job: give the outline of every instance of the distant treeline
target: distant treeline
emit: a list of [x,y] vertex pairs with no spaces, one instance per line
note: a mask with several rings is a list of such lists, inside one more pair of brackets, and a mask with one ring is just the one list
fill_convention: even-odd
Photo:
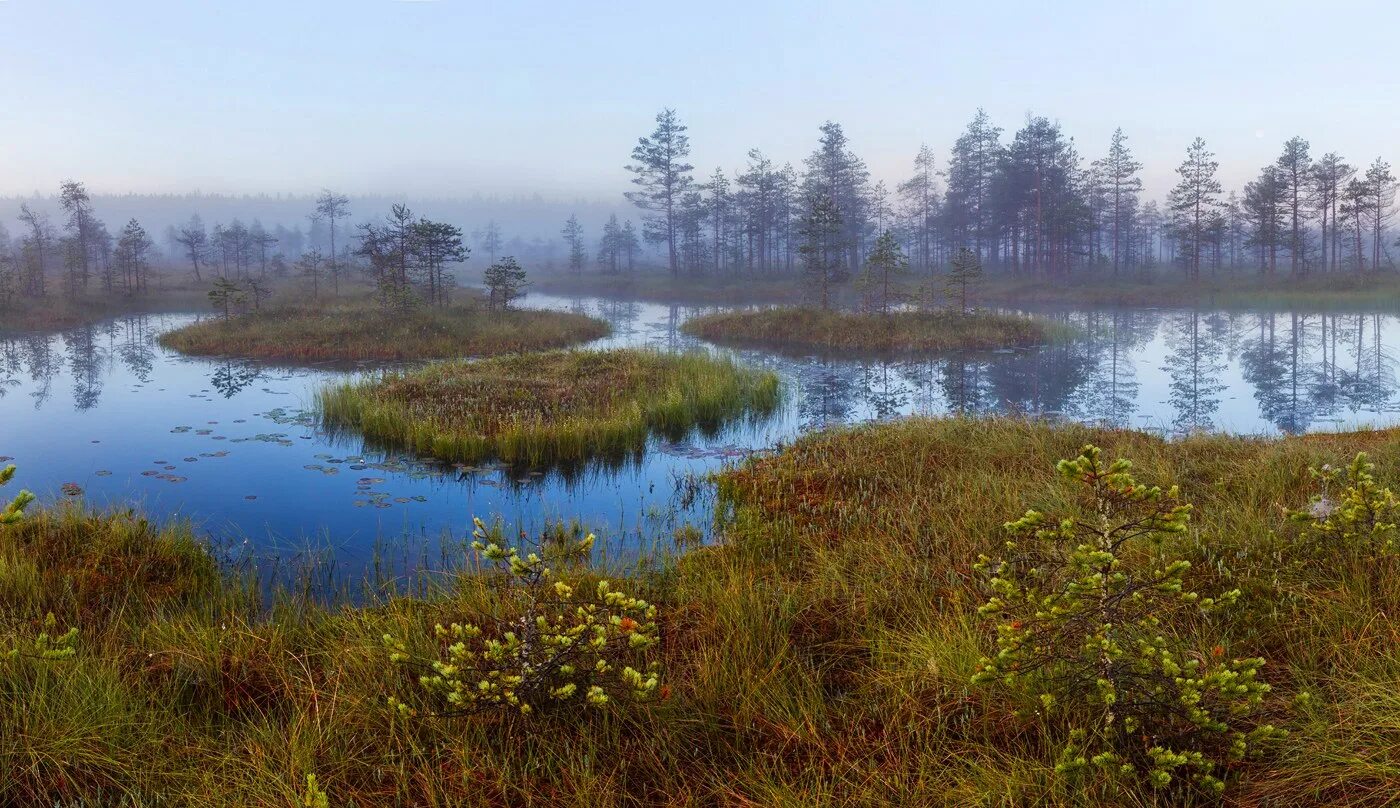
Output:
[[1062,277],[1090,268],[1114,274],[1179,266],[1187,279],[1224,271],[1256,270],[1267,275],[1390,268],[1390,230],[1397,180],[1384,159],[1357,166],[1330,152],[1314,158],[1308,142],[1296,136],[1283,144],[1281,155],[1241,189],[1225,192],[1216,176],[1218,164],[1202,138],[1186,146],[1178,183],[1164,201],[1144,199],[1138,163],[1122,130],[1114,132],[1108,153],[1095,159],[1082,156],[1056,122],[1032,116],[1008,138],[980,109],[940,164],[928,145],[917,151],[910,175],[892,188],[872,178],[838,123],[823,124],[816,148],[800,167],[778,164],[758,150],[749,151],[745,167],[729,177],[721,168],[698,179],[687,159],[691,150],[686,128],[669,108],[658,115],[656,129],[634,147],[630,166],[637,189],[627,197],[645,212],[643,233],[673,274],[784,274],[818,259],[854,275],[882,233],[892,232],[916,268],[942,267],[959,248],[971,248],[988,267],[1031,277]]

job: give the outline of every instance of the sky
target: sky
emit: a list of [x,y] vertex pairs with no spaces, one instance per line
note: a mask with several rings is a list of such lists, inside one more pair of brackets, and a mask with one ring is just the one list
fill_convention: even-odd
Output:
[[416,196],[541,195],[547,198],[603,198],[628,189],[628,152],[662,107],[674,107],[689,127],[697,173],[741,168],[751,147],[796,164],[812,149],[823,121],[839,121],[875,176],[893,183],[905,176],[921,142],[931,145],[939,162],[980,105],[1010,134],[1032,113],[1059,121],[1087,160],[1101,156],[1115,127],[1123,127],[1142,162],[1149,191],[1164,194],[1190,140],[1201,135],[1217,155],[1226,187],[1241,186],[1295,134],[1364,166],[1379,155],[1400,163],[1400,3],[1356,0],[1173,2],[1169,0],[1059,0],[1055,2],[784,2],[709,0],[693,3],[553,0],[0,0],[0,195],[49,191],[71,176],[98,193],[305,193],[320,189]]

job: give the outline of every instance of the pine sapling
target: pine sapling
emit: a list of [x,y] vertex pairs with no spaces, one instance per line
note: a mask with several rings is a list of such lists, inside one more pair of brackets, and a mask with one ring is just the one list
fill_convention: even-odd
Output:
[[1099,448],[1087,445],[1076,459],[1058,462],[1060,476],[1084,489],[1081,503],[1073,512],[1056,518],[1034,510],[1005,526],[1010,535],[1002,561],[982,556],[976,567],[988,577],[990,597],[979,613],[996,622],[996,653],[982,660],[972,681],[1006,686],[1025,698],[1045,723],[1069,732],[1057,772],[1067,776],[1100,776],[1110,782],[1141,779],[1158,788],[1198,787],[1215,793],[1224,789],[1221,767],[1243,758],[1259,742],[1280,732],[1256,719],[1270,687],[1257,679],[1263,658],[1226,658],[1223,640],[1203,653],[1179,631],[1209,614],[1230,608],[1239,596],[1238,589],[1210,599],[1186,585],[1189,561],[1168,558],[1164,541],[1187,530],[1191,505],[1181,502],[1178,490],[1140,484],[1132,475],[1130,462],[1120,459],[1104,466]]

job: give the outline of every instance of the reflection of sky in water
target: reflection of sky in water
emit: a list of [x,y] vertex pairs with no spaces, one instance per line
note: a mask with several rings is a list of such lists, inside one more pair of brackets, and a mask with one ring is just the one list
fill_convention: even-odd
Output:
[[[191,319],[177,314],[133,317],[59,333],[0,341],[0,452],[21,466],[17,483],[54,498],[65,481],[79,484],[92,504],[138,505],[156,516],[185,515],[218,538],[247,540],[259,555],[284,557],[309,544],[334,547],[338,560],[352,568],[369,560],[377,541],[400,544],[403,537],[463,536],[473,515],[496,517],[530,532],[555,519],[579,519],[618,548],[635,547],[639,537],[664,537],[686,520],[703,528],[710,520],[709,502],[686,499],[686,478],[822,426],[918,413],[1040,413],[1168,431],[1208,428],[1248,433],[1292,432],[1400,422],[1394,402],[1396,367],[1385,346],[1396,337],[1397,319],[1391,316],[1155,310],[1062,311],[1046,313],[1082,328],[1083,339],[1042,349],[916,360],[821,360],[739,350],[734,355],[782,374],[790,394],[781,412],[763,423],[735,425],[714,438],[697,437],[678,447],[653,443],[642,462],[617,470],[593,468],[569,480],[559,473],[490,467],[456,468],[368,450],[356,439],[322,434],[306,414],[318,384],[354,371],[328,366],[287,370],[248,362],[186,359],[154,345],[153,335]],[[699,308],[532,296],[531,305],[577,309],[610,319],[616,332],[599,345],[648,345],[671,350],[696,346],[676,328]]]

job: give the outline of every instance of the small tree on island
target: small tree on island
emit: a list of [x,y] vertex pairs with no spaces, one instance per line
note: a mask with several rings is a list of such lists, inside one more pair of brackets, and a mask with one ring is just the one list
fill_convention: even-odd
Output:
[[242,288],[228,278],[221,277],[214,280],[214,288],[207,294],[213,307],[221,312],[223,319],[227,320],[231,317],[233,309],[243,304],[245,300]]
[[908,260],[892,232],[887,230],[876,240],[873,250],[866,260],[865,271],[859,281],[865,296],[866,305],[869,310],[888,317],[893,307],[904,300],[904,292],[897,287],[900,280],[908,274]]
[[964,247],[959,249],[952,258],[949,273],[945,281],[945,293],[951,306],[955,304],[960,315],[970,312],[969,305],[974,301],[982,279],[982,266],[978,254],[972,250]]
[[484,273],[484,282],[488,291],[488,307],[493,310],[508,310],[513,301],[524,295],[524,289],[528,284],[525,271],[513,256],[504,256],[501,260],[489,266]]

